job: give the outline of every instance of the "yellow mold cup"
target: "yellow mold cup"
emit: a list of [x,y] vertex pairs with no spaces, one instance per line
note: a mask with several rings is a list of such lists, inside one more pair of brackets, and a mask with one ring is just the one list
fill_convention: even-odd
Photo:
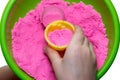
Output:
[[46,28],[44,33],[45,39],[50,47],[56,50],[61,51],[65,50],[67,46],[67,45],[62,46],[58,46],[52,43],[48,38],[48,34],[51,32],[56,31],[54,30],[68,29],[72,31],[74,33],[75,28],[74,27],[72,24],[66,21],[62,20],[59,20],[55,21],[49,24]]

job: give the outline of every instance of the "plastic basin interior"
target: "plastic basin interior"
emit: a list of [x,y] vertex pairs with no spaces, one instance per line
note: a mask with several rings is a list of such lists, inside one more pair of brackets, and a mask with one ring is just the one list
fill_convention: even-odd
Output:
[[[32,80],[32,78],[19,68],[15,62],[15,61],[12,55],[12,46],[11,31],[13,28],[15,23],[20,17],[24,17],[29,10],[34,9],[40,1],[41,0],[9,0],[8,4],[4,12],[1,22],[1,32],[0,30],[1,36],[1,44],[3,53],[5,58],[7,62],[11,68],[21,79],[26,80]],[[103,19],[103,21],[105,25],[107,33],[107,36],[109,40],[109,44],[108,49],[109,47],[108,54],[106,61],[104,65],[97,73],[97,79],[99,79],[104,75],[111,65],[116,55],[118,49],[119,43],[119,39],[120,35],[119,30],[119,24],[117,15],[115,10],[110,0],[82,0],[85,4],[89,4],[93,5],[93,6],[101,15]],[[67,0],[65,1],[74,2],[78,2],[81,0]]]

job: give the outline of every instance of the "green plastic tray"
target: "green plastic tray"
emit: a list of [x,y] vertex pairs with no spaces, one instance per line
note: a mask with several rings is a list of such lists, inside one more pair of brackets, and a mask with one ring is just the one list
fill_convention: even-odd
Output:
[[[0,26],[0,35],[1,45],[3,53],[4,56],[7,62],[10,67],[18,77],[22,80],[33,80],[33,78],[32,78],[19,68],[15,62],[12,55],[12,47],[11,30],[12,30],[14,25],[17,20],[18,22],[19,17],[24,17],[29,10],[34,9],[36,5],[41,1],[39,0],[9,0],[8,4],[7,5],[3,14]],[[110,0],[82,0],[85,4],[89,4],[93,5],[94,8],[102,15],[103,21],[105,25],[107,31],[107,35],[109,40],[109,47],[107,59],[105,63],[101,69],[97,72],[97,80],[98,80],[105,74],[112,64],[114,60],[118,50],[120,38],[120,27],[118,19],[118,17],[114,8]],[[80,0],[67,0],[65,1],[74,2],[80,2]]]

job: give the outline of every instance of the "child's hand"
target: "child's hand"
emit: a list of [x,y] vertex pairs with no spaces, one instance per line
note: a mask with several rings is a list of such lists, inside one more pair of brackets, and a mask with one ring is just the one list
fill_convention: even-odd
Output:
[[20,80],[12,71],[8,66],[3,66],[5,67],[1,67],[0,70],[0,80]]
[[44,51],[47,55],[49,58],[51,62],[55,73],[57,78],[57,80],[95,80],[96,78],[96,61],[95,54],[93,48],[91,44],[84,35],[82,31],[79,27],[76,27],[76,30],[74,35],[70,43],[65,52],[65,54],[63,58],[61,57],[60,56],[58,52],[54,50],[49,47],[45,47]]

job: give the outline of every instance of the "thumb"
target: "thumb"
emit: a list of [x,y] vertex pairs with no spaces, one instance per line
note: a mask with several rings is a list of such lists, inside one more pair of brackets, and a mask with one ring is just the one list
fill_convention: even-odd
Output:
[[44,51],[50,60],[55,71],[58,70],[61,64],[62,59],[58,52],[53,49],[49,47],[45,47],[44,50]]

